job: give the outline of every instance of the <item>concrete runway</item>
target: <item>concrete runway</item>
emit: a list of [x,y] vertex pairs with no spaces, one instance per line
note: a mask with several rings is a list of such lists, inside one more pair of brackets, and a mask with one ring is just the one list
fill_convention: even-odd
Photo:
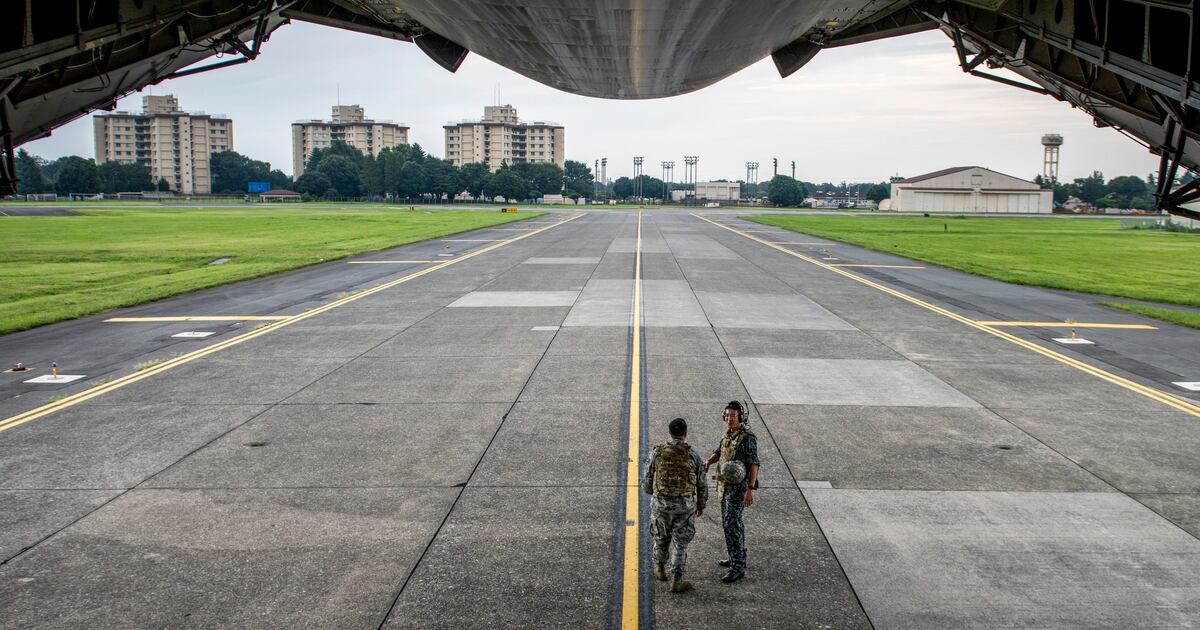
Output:
[[[1193,627],[1200,617],[1200,398],[1172,383],[1200,380],[1200,333],[1094,306],[1089,296],[1005,284],[738,220],[733,212],[660,212],[639,213],[630,211],[566,212],[359,257],[356,264],[340,261],[0,338],[0,361],[33,365],[33,371],[0,375],[0,625],[4,628],[333,628],[604,628],[630,620],[644,628],[802,628]],[[651,577],[647,500],[627,528],[628,455],[665,440],[668,419],[683,416],[700,451],[717,446],[722,406],[730,399],[750,400],[763,463],[763,488],[746,515],[750,577],[731,586],[719,583],[723,543],[716,500],[698,524],[687,571],[696,591],[674,596]],[[70,384],[26,384],[51,363],[86,378]],[[225,320],[104,322],[108,318],[224,316]],[[1070,337],[1069,320],[1092,346],[1052,341]],[[626,562],[626,529],[637,543],[636,562]],[[1152,326],[1156,328],[1086,328],[1088,323]]]

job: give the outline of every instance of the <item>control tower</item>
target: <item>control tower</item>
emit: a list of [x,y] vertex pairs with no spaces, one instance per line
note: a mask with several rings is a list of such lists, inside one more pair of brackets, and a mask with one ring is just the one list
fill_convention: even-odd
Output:
[[1063,137],[1059,134],[1044,134],[1041,139],[1041,143],[1044,147],[1044,153],[1043,176],[1047,181],[1057,181],[1059,169],[1059,150],[1063,143]]

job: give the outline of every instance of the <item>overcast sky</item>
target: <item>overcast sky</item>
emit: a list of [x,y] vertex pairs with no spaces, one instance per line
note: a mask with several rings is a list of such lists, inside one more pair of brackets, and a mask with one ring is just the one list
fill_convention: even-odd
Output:
[[[566,157],[592,164],[596,158],[608,157],[610,178],[632,174],[632,155],[644,155],[647,175],[661,176],[661,160],[676,161],[675,180],[683,177],[683,155],[699,155],[699,179],[743,179],[747,160],[760,162],[759,180],[770,178],[772,158],[778,157],[783,174],[795,159],[798,178],[810,181],[882,181],[893,175],[911,176],[952,166],[977,165],[1029,179],[1042,171],[1041,134],[1054,131],[1063,135],[1060,178],[1068,180],[1100,170],[1109,178],[1129,174],[1145,177],[1158,163],[1143,147],[1113,130],[1092,128],[1090,117],[1054,99],[966,75],[959,70],[950,40],[939,31],[824,51],[789,79],[781,79],[768,58],[710,87],[687,95],[646,101],[616,101],[576,96],[547,88],[472,53],[455,75],[442,70],[411,44],[296,22],[277,30],[256,62],[159,84],[153,93],[177,95],[183,109],[228,114],[234,121],[234,149],[291,174],[290,123],[299,119],[328,118],[340,92],[340,103],[364,105],[368,117],[402,122],[411,127],[409,139],[437,156],[445,156],[442,125],[454,120],[480,117],[499,86],[502,102],[515,105],[522,120],[550,120],[566,126]],[[23,145],[29,152],[51,159],[70,154],[95,156],[90,115],[56,130],[52,137]],[[141,110],[141,92],[119,101],[121,110]]]

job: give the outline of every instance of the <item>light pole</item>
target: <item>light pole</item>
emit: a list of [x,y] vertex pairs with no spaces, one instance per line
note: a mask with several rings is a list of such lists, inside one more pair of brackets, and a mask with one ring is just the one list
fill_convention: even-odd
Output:
[[698,156],[685,156],[685,182],[690,181],[692,185],[692,189],[690,195],[685,193],[685,196],[690,197],[693,203],[696,197],[697,168],[698,160]]
[[599,159],[596,159],[594,163],[593,178],[593,200],[598,199],[599,197],[599,184],[598,180],[599,174]]
[[643,156],[636,156],[633,158],[634,170],[634,194],[640,203],[643,196],[642,173],[644,158]]
[[600,174],[601,172],[601,181],[602,189],[605,194],[606,199],[609,193],[607,176],[606,174],[607,158],[603,157],[600,161],[601,167]]
[[663,205],[665,206],[668,199],[670,191],[669,183],[673,175],[674,161],[664,161],[661,163],[663,170]]
[[791,167],[792,179],[795,179],[795,162],[793,159],[791,162]]

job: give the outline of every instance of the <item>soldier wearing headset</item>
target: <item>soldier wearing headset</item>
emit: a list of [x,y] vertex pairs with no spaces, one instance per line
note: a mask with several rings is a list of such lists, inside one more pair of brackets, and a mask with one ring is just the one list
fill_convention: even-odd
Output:
[[744,507],[752,505],[755,500],[754,492],[758,485],[759,461],[755,434],[749,428],[744,406],[737,400],[729,402],[724,410],[723,417],[727,430],[719,446],[704,463],[705,471],[715,462],[721,465],[735,461],[741,464],[745,472],[744,478],[735,483],[724,481],[725,475],[720,475],[717,495],[720,499],[722,522],[729,558],[718,561],[718,565],[729,568],[722,578],[723,583],[732,583],[745,577],[747,557],[743,516]]

